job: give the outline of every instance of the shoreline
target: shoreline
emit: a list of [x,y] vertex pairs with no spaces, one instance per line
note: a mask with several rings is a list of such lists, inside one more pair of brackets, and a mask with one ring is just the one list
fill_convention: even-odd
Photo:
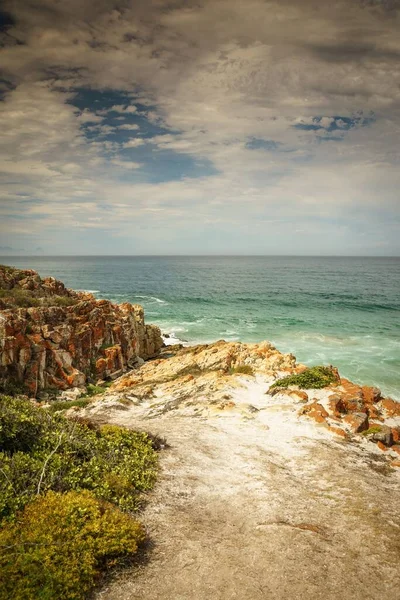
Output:
[[[364,376],[358,376],[350,371],[346,371],[345,367],[339,365],[336,359],[324,358],[320,358],[320,353],[315,353],[314,357],[308,359],[303,357],[299,358],[298,353],[292,346],[282,346],[282,340],[276,340],[273,335],[266,340],[271,343],[280,351],[285,353],[292,352],[300,362],[308,367],[311,367],[320,364],[332,364],[338,367],[341,374],[348,379],[358,385],[366,385],[379,388],[385,396],[389,396],[400,403],[400,380],[398,388],[393,391],[393,386],[382,381],[377,377],[372,377],[367,381]],[[162,326],[156,323],[152,323],[160,327],[163,341],[166,346],[181,344],[184,348],[207,344],[209,345],[221,340],[227,343],[238,343],[251,344],[264,342],[265,338],[255,340],[229,339],[221,337],[210,339],[198,339],[190,340],[182,339],[174,335],[174,332],[166,333]],[[323,334],[314,334],[319,336],[324,337]],[[321,350],[324,348],[321,341]]]

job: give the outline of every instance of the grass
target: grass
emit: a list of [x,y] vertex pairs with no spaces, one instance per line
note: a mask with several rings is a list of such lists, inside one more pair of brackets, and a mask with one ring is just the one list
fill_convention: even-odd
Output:
[[243,365],[237,365],[236,367],[232,367],[229,371],[229,374],[233,375],[234,374],[243,374],[247,375],[254,376],[254,369],[249,365],[241,364]]
[[61,411],[63,410],[67,410],[73,407],[84,408],[90,403],[90,399],[81,397],[75,400],[57,400],[51,403],[47,409],[51,412]]
[[297,386],[302,389],[320,389],[328,386],[338,380],[330,367],[322,366],[314,366],[316,367],[311,367],[300,373],[288,376],[278,380],[270,387],[270,389],[279,388],[277,387],[287,388],[291,386]]

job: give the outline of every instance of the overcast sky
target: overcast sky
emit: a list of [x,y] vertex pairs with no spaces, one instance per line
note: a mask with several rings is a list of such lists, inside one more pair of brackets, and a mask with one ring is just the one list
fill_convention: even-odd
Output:
[[0,254],[283,254],[400,255],[400,2],[396,0],[245,0],[40,0],[6,0],[1,18],[0,74]]

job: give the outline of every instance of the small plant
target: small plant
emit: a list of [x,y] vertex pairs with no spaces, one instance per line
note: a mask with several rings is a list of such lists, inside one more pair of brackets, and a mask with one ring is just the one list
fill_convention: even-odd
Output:
[[247,375],[254,376],[254,369],[249,365],[243,364],[241,365],[237,365],[236,367],[232,367],[229,371],[229,374],[243,374]]
[[82,394],[81,398],[90,398],[94,396],[99,394],[103,394],[106,390],[113,383],[111,382],[107,382],[104,384],[100,385],[88,384],[87,389],[87,391],[83,394]]
[[100,346],[100,350],[103,351],[107,349],[115,346],[117,344],[112,343],[108,343],[105,342]]
[[72,491],[62,494],[50,492],[27,505],[15,523],[6,523],[0,531],[0,569],[2,573],[2,585],[0,589],[0,600],[35,600],[39,598],[45,600],[83,600],[94,586],[102,571],[134,556],[139,546],[145,539],[144,529],[140,524],[108,503],[98,501],[89,491],[79,492]]
[[62,401],[64,400],[57,400],[51,403],[47,409],[51,412],[54,412],[63,410],[67,410],[73,407],[84,408],[90,403],[90,398],[81,397],[75,400],[69,400]]
[[372,435],[378,433],[380,433],[382,430],[381,426],[377,425],[375,425],[360,433],[364,436]]
[[300,373],[288,376],[278,380],[271,385],[270,390],[278,387],[287,388],[291,386],[297,386],[302,389],[320,389],[328,386],[337,381],[337,377],[331,367],[318,366],[307,368],[307,369]]

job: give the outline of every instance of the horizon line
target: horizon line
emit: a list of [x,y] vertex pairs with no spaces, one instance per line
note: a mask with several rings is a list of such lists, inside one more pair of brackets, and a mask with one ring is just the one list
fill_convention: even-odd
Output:
[[334,254],[34,254],[16,254],[0,255],[0,259],[29,258],[400,258],[400,255],[388,255]]

